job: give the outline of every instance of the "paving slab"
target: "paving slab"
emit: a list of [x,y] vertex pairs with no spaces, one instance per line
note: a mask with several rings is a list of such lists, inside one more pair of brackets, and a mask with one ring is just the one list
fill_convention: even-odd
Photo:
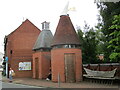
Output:
[[[93,83],[85,81],[74,83],[60,83],[60,84],[50,81],[45,80],[43,79],[44,80],[39,79],[27,78],[14,78],[13,81],[13,83],[22,84],[26,85],[37,86],[51,88],[117,88],[120,86],[116,85],[102,84],[97,83]],[[5,77],[3,77],[2,80],[4,82],[9,82],[9,79]]]

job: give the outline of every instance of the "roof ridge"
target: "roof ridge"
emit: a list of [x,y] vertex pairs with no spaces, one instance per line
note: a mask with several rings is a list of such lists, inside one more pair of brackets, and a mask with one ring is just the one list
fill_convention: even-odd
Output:
[[24,23],[28,21],[30,23],[39,30],[41,31],[38,27],[33,24],[29,19],[27,19],[21,23],[16,29],[6,36],[9,36],[19,29]]

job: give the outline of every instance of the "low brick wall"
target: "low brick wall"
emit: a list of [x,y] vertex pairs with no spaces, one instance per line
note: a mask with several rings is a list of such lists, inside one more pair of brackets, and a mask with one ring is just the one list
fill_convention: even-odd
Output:
[[[103,64],[83,64],[83,67],[86,68],[93,70],[102,71],[110,71],[116,68],[117,68],[117,70],[115,74],[115,76],[120,77],[120,63],[107,63]],[[83,74],[87,73],[85,72],[83,68]]]

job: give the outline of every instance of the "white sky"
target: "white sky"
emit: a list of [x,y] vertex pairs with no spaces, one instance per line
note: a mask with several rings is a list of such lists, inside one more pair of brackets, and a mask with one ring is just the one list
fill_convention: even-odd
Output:
[[[68,0],[1,0],[0,3],[0,52],[4,52],[4,46],[3,48],[4,42],[4,36],[7,35],[13,31],[20,26],[25,19],[29,19],[32,23],[40,29],[42,29],[41,27],[42,25],[40,24],[44,21],[46,21],[50,22],[50,29],[54,35],[61,13],[63,10],[65,6],[68,1]],[[69,11],[68,13],[70,17],[75,28],[77,27],[75,26],[80,26],[82,29],[84,25],[84,21],[85,21],[92,27],[94,27],[97,23],[97,18],[98,12],[96,4],[95,5],[94,0],[69,0],[69,8],[70,7],[75,7],[76,9],[76,11],[75,12]]]

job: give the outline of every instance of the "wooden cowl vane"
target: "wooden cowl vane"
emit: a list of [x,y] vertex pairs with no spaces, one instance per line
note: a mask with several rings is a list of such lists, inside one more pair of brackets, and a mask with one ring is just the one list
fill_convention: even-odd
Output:
[[56,32],[53,39],[52,46],[60,45],[71,44],[69,45],[73,44],[76,45],[80,45],[80,42],[75,30],[73,25],[71,21],[69,16],[67,15],[61,15],[60,18],[56,31]]
[[49,29],[49,23],[45,21],[45,22],[42,23],[42,31],[38,37],[38,38],[33,48],[34,51],[42,49],[51,49],[51,44],[53,37],[53,36],[50,30]]

